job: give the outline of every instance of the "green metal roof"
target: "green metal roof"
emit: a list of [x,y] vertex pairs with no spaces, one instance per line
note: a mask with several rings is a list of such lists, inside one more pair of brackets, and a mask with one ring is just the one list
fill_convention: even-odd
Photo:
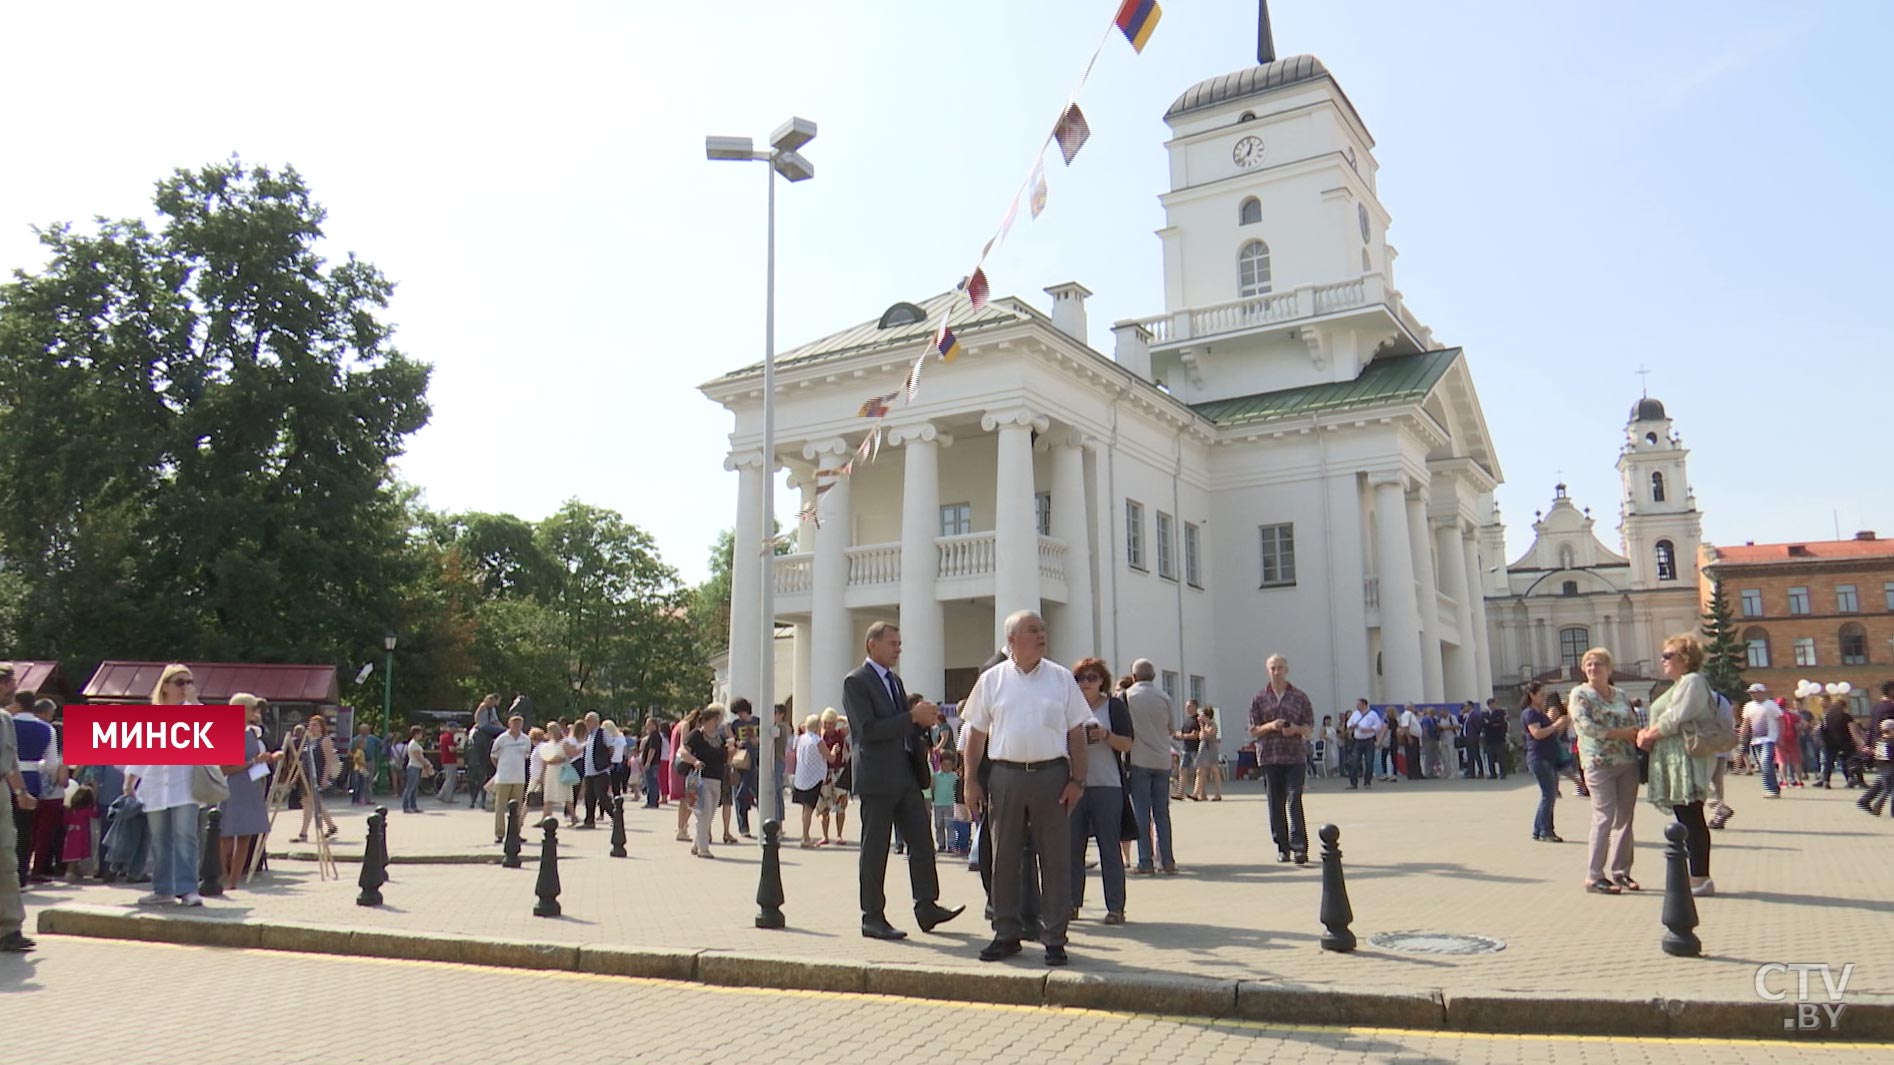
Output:
[[1292,417],[1423,400],[1462,353],[1460,347],[1376,360],[1352,381],[1318,384],[1191,405],[1195,412],[1222,428],[1235,427]]
[[[1027,316],[1016,301],[1009,297],[993,300],[976,312],[958,291],[947,291],[916,304],[928,317],[923,323],[880,329],[878,316],[817,340],[778,354],[774,361],[778,369],[844,357],[876,349],[914,348],[911,357],[938,331],[941,311],[949,309],[948,323],[958,336],[967,336],[983,329],[1024,320]],[[762,364],[758,362],[720,376],[710,384],[740,378],[760,372]]]

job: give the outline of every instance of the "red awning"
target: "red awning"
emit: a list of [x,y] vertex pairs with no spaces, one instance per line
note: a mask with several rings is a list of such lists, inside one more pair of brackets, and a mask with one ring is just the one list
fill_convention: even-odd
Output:
[[59,690],[63,692],[64,688],[63,682],[56,684],[52,683],[59,675],[58,663],[49,661],[31,661],[17,660],[9,662],[13,668],[16,687],[18,691],[39,693]]
[[[222,703],[241,691],[253,694],[273,703],[339,704],[339,691],[336,667],[322,665],[203,663],[187,663],[198,683],[198,698],[207,703]],[[84,695],[92,702],[147,702],[167,662],[104,661],[84,687]]]

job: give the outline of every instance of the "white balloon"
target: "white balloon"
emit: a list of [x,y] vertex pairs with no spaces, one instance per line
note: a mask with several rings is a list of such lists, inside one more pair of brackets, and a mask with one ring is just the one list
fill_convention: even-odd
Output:
[[1844,696],[1848,694],[1853,690],[1850,682],[1845,681],[1837,683],[1835,695]]

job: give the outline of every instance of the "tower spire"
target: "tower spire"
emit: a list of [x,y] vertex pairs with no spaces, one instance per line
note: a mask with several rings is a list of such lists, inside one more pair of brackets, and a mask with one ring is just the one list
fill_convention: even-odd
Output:
[[1259,0],[1258,43],[1257,57],[1259,65],[1268,65],[1276,60],[1276,56],[1267,0]]

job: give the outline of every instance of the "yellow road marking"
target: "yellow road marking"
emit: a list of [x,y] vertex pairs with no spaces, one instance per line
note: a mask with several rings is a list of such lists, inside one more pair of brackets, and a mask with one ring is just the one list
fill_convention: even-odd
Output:
[[1300,1034],[1344,1034],[1359,1037],[1451,1038],[1478,1041],[1525,1040],[1565,1043],[1624,1043],[1671,1047],[1781,1047],[1809,1051],[1886,1050],[1884,1044],[1860,1042],[1558,1034],[1518,1034],[1300,1024],[1229,1018],[1113,1012],[1079,1007],[968,1002],[867,993],[724,986],[685,981],[552,970],[532,970],[435,961],[242,948],[215,947],[43,934],[40,939],[93,943],[109,943],[113,946],[184,952],[225,951],[352,965],[445,968],[503,977],[526,976],[585,983],[633,984],[661,988],[688,987],[695,992],[772,997],[811,998],[926,1005],[946,1009],[1029,1014],[1050,1011],[1081,1018],[1151,1021],[1265,1033]]

